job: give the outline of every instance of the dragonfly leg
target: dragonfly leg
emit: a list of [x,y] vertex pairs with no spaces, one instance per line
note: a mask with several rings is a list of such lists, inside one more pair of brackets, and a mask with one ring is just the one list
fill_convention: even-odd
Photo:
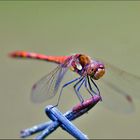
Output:
[[57,104],[53,106],[58,106],[60,99],[60,98],[62,94],[63,89],[67,86],[76,81],[80,79],[81,77],[77,78],[76,78],[64,84],[61,88],[58,99]]
[[[91,77],[89,81],[89,76],[88,78],[88,84],[91,91],[95,94],[100,96],[100,91],[98,87],[95,83]],[[98,92],[97,93],[93,90],[91,85],[90,81],[91,79],[91,81],[97,90]]]
[[[90,79],[89,81],[88,79],[89,86],[92,91],[94,91],[94,93],[96,93],[96,95],[100,96],[101,98],[101,102],[102,100],[102,98],[100,94],[100,91],[98,87],[95,83],[91,77],[90,78]],[[94,85],[96,88],[98,92],[97,94],[93,89],[92,88],[90,82],[90,81],[91,79],[91,81]],[[89,79],[89,77],[87,78]]]
[[[84,77],[78,81],[74,86],[74,89],[79,100],[80,100],[81,103],[83,103],[84,101],[83,97],[81,95],[79,91],[84,82],[85,82],[85,78]],[[77,88],[77,86],[79,87]],[[79,84],[80,84],[80,85]],[[79,86],[78,85],[79,85]]]
[[85,83],[85,87],[89,94],[93,97],[94,95],[94,93],[91,89],[90,87],[90,91],[87,85],[87,79],[86,77]]
[[[100,95],[94,91],[91,85],[89,77],[87,77],[87,83],[89,87],[89,91],[90,90],[92,95],[94,96],[95,95]],[[99,92],[95,85],[94,85],[98,92]],[[88,88],[88,87],[87,86],[87,88]]]

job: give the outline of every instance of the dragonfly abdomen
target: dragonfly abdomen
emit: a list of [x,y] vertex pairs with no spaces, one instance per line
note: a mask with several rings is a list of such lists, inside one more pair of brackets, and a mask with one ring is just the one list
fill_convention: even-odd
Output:
[[18,58],[29,58],[34,59],[43,60],[56,63],[59,64],[65,63],[63,62],[69,57],[67,56],[49,56],[41,54],[33,53],[33,52],[19,51],[14,51],[16,52],[12,52],[10,55],[11,57]]

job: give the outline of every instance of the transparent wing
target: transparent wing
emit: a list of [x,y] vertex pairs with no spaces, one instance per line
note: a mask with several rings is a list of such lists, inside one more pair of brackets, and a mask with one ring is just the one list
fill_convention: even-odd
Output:
[[104,105],[110,109],[117,111],[126,113],[131,112],[134,110],[134,106],[132,98],[134,97],[139,98],[140,98],[140,90],[139,92],[140,86],[140,77],[137,76],[129,73],[114,66],[110,64],[105,62],[106,69],[106,73],[104,77],[102,78],[102,82],[100,83],[101,93],[103,100]]
[[59,88],[61,82],[71,63],[71,62],[70,58],[69,60],[65,60],[67,61],[63,64],[61,64],[57,67],[51,72],[47,75],[42,78],[37,82],[33,85],[31,93],[31,100],[36,103],[39,103],[47,100],[48,99],[49,99],[55,96]]

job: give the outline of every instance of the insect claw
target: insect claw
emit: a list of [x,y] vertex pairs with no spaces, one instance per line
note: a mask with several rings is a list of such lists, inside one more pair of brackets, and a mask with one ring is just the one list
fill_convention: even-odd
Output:
[[57,104],[55,105],[53,105],[53,107],[57,107],[59,105]]
[[81,102],[81,105],[83,105],[84,101],[83,99],[79,102]]

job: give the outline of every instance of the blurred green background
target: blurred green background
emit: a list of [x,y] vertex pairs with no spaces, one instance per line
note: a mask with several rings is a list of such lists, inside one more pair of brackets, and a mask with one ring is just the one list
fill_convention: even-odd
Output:
[[[19,134],[20,130],[50,119],[45,116],[44,109],[47,104],[52,104],[52,100],[49,101],[42,104],[33,104],[30,100],[30,90],[33,84],[43,76],[53,69],[56,65],[43,62],[33,61],[26,61],[10,59],[8,55],[9,52],[17,50],[23,50],[47,54],[48,55],[68,55],[74,53],[84,53],[89,55],[94,58],[95,57],[101,58],[129,72],[139,75],[140,67],[140,2],[136,2],[128,1],[124,2],[118,1],[92,1],[83,1],[79,2],[69,1],[66,2],[62,1],[45,2],[33,1],[28,2],[24,1],[20,2],[16,1],[2,2],[1,0],[0,5],[0,138],[19,138]],[[135,100],[136,111],[129,115],[120,114],[109,110],[103,107],[102,103],[97,104],[95,108],[90,111],[89,113],[74,121],[74,124],[81,130],[91,138],[140,138],[140,104],[139,100]],[[72,104],[76,104],[78,100],[70,93],[63,94],[63,96],[61,101],[60,110],[65,111],[72,107]],[[72,138],[71,136],[59,128],[47,138]],[[66,88],[64,92],[71,92]]]

